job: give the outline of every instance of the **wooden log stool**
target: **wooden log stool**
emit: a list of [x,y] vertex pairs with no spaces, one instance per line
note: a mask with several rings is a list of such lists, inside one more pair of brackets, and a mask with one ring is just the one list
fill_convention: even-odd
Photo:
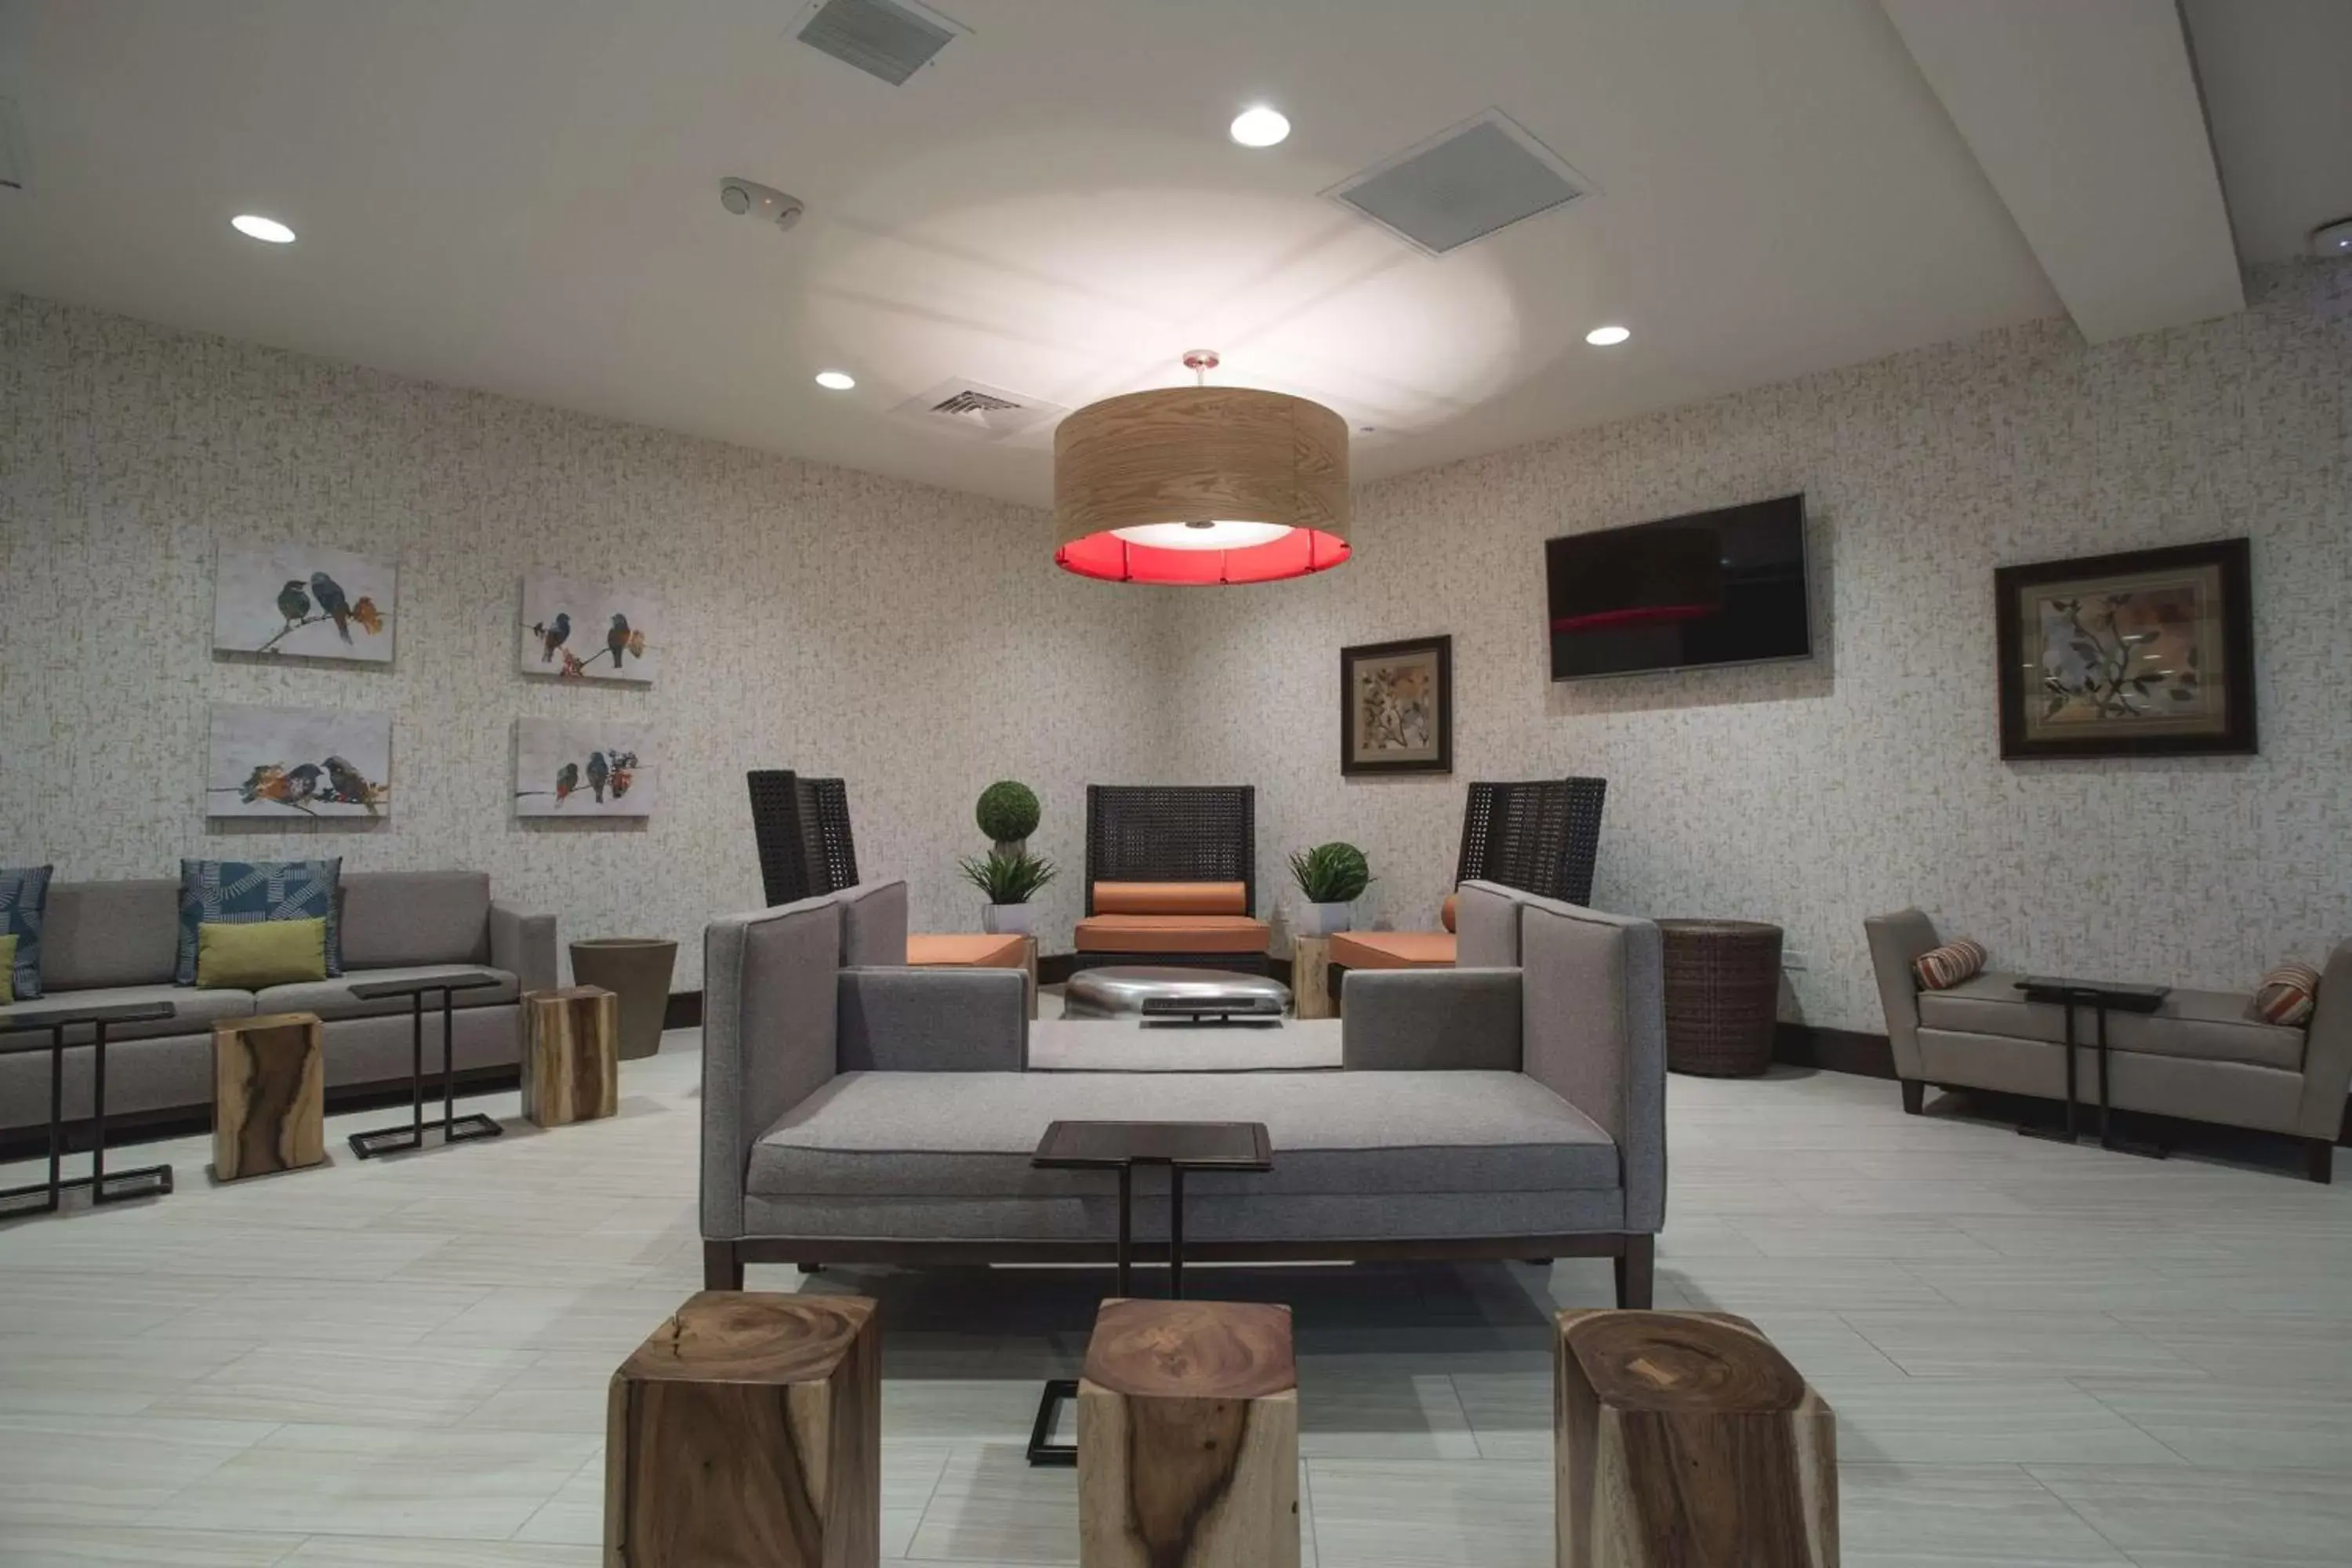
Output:
[[1558,1316],[1556,1343],[1557,1563],[1565,1568],[1834,1568],[1839,1561],[1834,1415],[1769,1340],[1746,1320],[1724,1314],[1621,1310],[1570,1310]]
[[250,1016],[216,1023],[213,1031],[215,1081],[213,1171],[222,1182],[324,1163],[322,1026],[319,1016],[306,1012]]
[[1288,1307],[1191,1300],[1112,1300],[1102,1303],[1088,1348],[1077,1399],[1081,1568],[1296,1568],[1299,1556],[1297,1379]]
[[1293,937],[1292,984],[1295,1018],[1301,1020],[1320,1019],[1339,1016],[1339,1010],[1328,991],[1329,953],[1330,946],[1328,937],[1297,936]]
[[706,1290],[692,1297],[617,1370],[609,1387],[606,1456],[604,1562],[614,1568],[871,1568],[880,1557],[880,1345],[875,1301],[859,1298]]
[[614,1116],[618,1106],[618,996],[594,985],[575,987],[527,993],[522,996],[521,1107],[523,1116],[542,1128]]

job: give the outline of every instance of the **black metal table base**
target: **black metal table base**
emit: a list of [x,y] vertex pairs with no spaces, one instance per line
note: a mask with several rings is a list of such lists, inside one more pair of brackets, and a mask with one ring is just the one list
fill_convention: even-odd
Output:
[[[46,1017],[35,1016],[18,1022],[16,1029],[48,1028],[51,1067],[47,1173],[46,1181],[0,1191],[0,1220],[58,1212],[66,1191],[89,1188],[93,1205],[163,1196],[173,1192],[173,1168],[164,1163],[109,1173],[105,1166],[108,1121],[106,1108],[106,1052],[110,1022],[155,1021],[175,1016],[170,1004],[118,1005]],[[64,1138],[63,1089],[65,1032],[74,1023],[92,1025],[91,1143],[89,1173],[70,1179],[63,1175]]]
[[[2078,1089],[2076,1011],[2078,1005],[2092,1007],[2095,1022],[2095,1063],[2097,1080],[2099,1144],[2103,1151],[2156,1159],[2168,1158],[2169,1150],[2152,1142],[2125,1138],[2116,1132],[2115,1113],[2110,1102],[2110,1047],[2108,1037],[2108,1011],[2117,1001],[2117,994],[2094,986],[2020,983],[2029,1000],[2053,1003],[2064,1008],[2063,1047],[2065,1061],[2064,1121],[2061,1129],[2021,1124],[2017,1130],[2021,1136],[2072,1144],[2078,1142]],[[2132,1006],[2127,1010],[2148,1011],[2148,1006]]]
[[[455,1086],[454,991],[497,984],[494,977],[476,974],[416,984],[404,992],[412,1000],[412,1120],[409,1124],[359,1131],[349,1135],[348,1143],[356,1157],[363,1160],[388,1154],[409,1152],[425,1148],[428,1131],[439,1130],[443,1146],[503,1135],[504,1127],[484,1112],[457,1116],[454,1110]],[[425,995],[436,990],[441,995],[444,1054],[442,1117],[429,1121],[425,1117],[425,1072],[423,1037]],[[353,986],[353,994],[365,998],[403,994],[389,983],[382,986]]]

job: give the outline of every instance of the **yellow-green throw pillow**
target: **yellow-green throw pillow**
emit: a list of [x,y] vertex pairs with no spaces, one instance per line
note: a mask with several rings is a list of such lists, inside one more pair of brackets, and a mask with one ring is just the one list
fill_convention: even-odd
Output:
[[0,935],[0,1005],[14,1003],[14,960],[18,938],[13,934]]
[[196,986],[254,989],[326,978],[325,942],[326,921],[323,917],[302,920],[205,922],[198,926]]

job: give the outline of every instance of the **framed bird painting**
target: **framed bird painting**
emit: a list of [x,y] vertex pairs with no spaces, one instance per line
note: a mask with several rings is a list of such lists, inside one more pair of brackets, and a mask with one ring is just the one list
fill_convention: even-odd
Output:
[[397,567],[394,562],[298,542],[254,547],[222,545],[216,557],[214,647],[218,652],[388,664],[393,660],[397,616]]
[[650,735],[644,726],[587,720],[522,718],[516,721],[514,811],[519,817],[646,817],[651,815],[655,796],[656,775]]
[[217,817],[271,817],[292,822],[305,817],[384,818],[391,813],[392,719],[389,713],[218,704],[211,710],[209,762],[206,783],[206,816]]
[[652,597],[549,574],[531,574],[523,582],[520,668],[526,674],[569,679],[650,684],[656,678],[664,625],[661,604]]

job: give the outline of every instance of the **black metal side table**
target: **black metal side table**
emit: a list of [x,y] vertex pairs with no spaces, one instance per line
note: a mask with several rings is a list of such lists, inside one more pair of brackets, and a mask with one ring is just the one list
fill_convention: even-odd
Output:
[[2168,995],[2169,987],[2081,981],[2050,976],[2031,976],[2015,984],[2027,1001],[2059,1005],[2064,1009],[2065,1120],[2063,1131],[2020,1128],[2021,1134],[2073,1143],[2077,1139],[2077,1008],[2087,1007],[2094,1013],[2100,1142],[2102,1149],[2156,1158],[2165,1158],[2167,1151],[2152,1143],[2118,1139],[2115,1133],[2110,1099],[2110,1050],[2107,1022],[2110,1012],[2153,1014]]
[[[1117,1295],[1130,1295],[1133,1171],[1139,1165],[1164,1166],[1170,1173],[1170,1298],[1182,1298],[1183,1179],[1186,1170],[1262,1172],[1272,1169],[1272,1152],[1265,1125],[1255,1122],[1184,1122],[1056,1121],[1050,1124],[1031,1160],[1036,1169],[1114,1169],[1118,1175]],[[1051,1441],[1059,1405],[1077,1397],[1077,1379],[1054,1379],[1046,1383],[1026,1452],[1030,1465],[1072,1467],[1077,1462],[1076,1447]]]
[[[460,1118],[454,1113],[454,992],[501,984],[500,977],[476,971],[423,980],[391,981],[352,984],[351,994],[365,1001],[406,995],[412,1000],[412,1123],[352,1133],[347,1142],[360,1159],[420,1149],[428,1128],[440,1128],[445,1144],[499,1136],[505,1129],[494,1119],[478,1111]],[[425,996],[435,992],[440,993],[444,1047],[442,1118],[429,1122],[424,1117],[425,1074],[423,1041]]]
[[[163,1164],[106,1173],[106,1053],[110,1024],[167,1020],[177,1012],[169,1002],[154,1003],[29,1008],[0,1018],[0,1053],[25,1054],[47,1049],[51,1064],[47,1176],[45,1182],[0,1191],[0,1218],[57,1212],[65,1190],[87,1186],[95,1205],[170,1194],[174,1188],[172,1166]],[[68,1179],[62,1176],[64,1130],[63,1098],[64,1054],[68,1047],[67,1029],[84,1023],[92,1026],[91,1167],[89,1175]],[[48,1041],[18,1043],[5,1037],[47,1029]],[[36,1196],[43,1200],[37,1205],[13,1206]]]

